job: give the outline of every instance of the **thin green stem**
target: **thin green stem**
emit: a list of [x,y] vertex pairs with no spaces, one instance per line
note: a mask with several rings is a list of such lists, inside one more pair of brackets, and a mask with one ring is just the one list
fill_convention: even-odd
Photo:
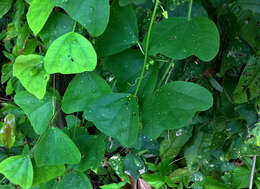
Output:
[[148,31],[146,41],[145,54],[144,63],[140,77],[137,87],[135,91],[134,96],[136,96],[140,87],[141,83],[143,79],[145,70],[146,68],[148,57],[148,52],[149,44],[151,33],[153,23],[156,15],[157,9],[159,2],[159,0],[156,0],[156,1],[152,15]]
[[163,75],[163,76],[159,82],[157,86],[159,87],[157,88],[159,88],[165,79],[168,73],[173,66],[174,64],[173,60],[170,64],[169,62],[169,64]]
[[75,32],[76,27],[77,23],[75,20],[73,28],[73,32]]
[[192,8],[193,0],[190,0],[189,8],[188,17],[188,21],[192,20],[191,19],[191,12]]

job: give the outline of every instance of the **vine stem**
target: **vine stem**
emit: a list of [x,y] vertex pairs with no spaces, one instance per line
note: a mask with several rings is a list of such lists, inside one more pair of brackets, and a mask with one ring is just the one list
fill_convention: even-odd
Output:
[[76,27],[77,23],[75,20],[73,28],[73,32],[75,32]]
[[190,0],[189,8],[188,17],[188,21],[192,20],[191,19],[191,12],[192,8],[193,0]]
[[156,1],[152,15],[151,20],[150,22],[148,31],[146,41],[145,54],[144,63],[140,77],[137,87],[135,91],[134,96],[136,96],[140,87],[141,83],[143,79],[145,70],[146,68],[148,57],[148,52],[149,44],[151,33],[153,23],[156,15],[157,9],[159,2],[159,0],[156,0]]
[[253,187],[254,174],[255,170],[256,158],[256,156],[253,157],[252,168],[250,178],[250,184],[249,189],[252,189]]

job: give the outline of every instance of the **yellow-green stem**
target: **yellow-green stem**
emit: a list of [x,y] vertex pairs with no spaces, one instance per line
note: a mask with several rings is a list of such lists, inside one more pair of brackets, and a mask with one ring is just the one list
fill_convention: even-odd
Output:
[[190,0],[189,8],[188,17],[188,21],[192,20],[191,19],[191,12],[192,8],[193,0]]

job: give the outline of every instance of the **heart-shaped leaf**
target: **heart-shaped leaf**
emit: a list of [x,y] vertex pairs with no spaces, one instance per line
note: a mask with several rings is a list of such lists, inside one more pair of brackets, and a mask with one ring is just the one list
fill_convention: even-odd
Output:
[[97,40],[95,44],[95,47],[99,56],[101,57],[110,55],[115,54],[124,50],[132,46],[138,42],[138,28],[136,15],[133,8],[130,6],[120,7],[117,0],[115,0],[112,5],[109,23],[106,30],[105,31]]
[[76,0],[78,1],[70,0],[51,0],[55,5],[60,7],[64,9],[73,19],[77,21],[81,24],[87,29],[91,36],[96,37],[102,34],[105,30],[107,26],[109,20],[109,16],[110,10],[109,0]]
[[119,93],[115,93],[106,96],[98,100],[90,105],[84,113],[84,117],[88,120],[94,122],[95,126],[106,135],[111,136],[119,140],[122,145],[128,147],[136,143],[139,131],[139,114],[138,105],[135,99],[132,95],[128,94]]
[[1,173],[8,179],[13,183],[21,186],[26,189],[31,187],[33,180],[33,168],[30,157],[28,156],[23,155],[19,155],[17,156],[13,156],[8,158],[4,160],[0,163],[0,173]]
[[37,166],[48,166],[55,165],[72,164],[76,164],[80,162],[81,156],[81,155],[78,149],[71,139],[59,129],[54,127],[52,127],[48,132],[40,141],[36,149],[35,150],[34,155]]
[[17,77],[20,81],[27,91],[36,96],[37,98],[42,99],[44,96],[46,91],[46,87],[49,80],[49,76],[44,69],[43,64],[43,57],[39,55],[36,55],[32,54],[30,55],[21,55],[17,57],[13,66],[13,75]]
[[35,166],[34,173],[33,185],[37,185],[43,183],[45,183],[53,179],[63,175],[65,171],[65,166],[63,165],[58,165],[54,166],[50,166],[36,167]]
[[95,101],[99,98],[111,93],[112,93],[112,91],[109,85],[97,74],[93,72],[88,72],[90,73],[83,73],[76,76],[70,83],[64,95],[62,103],[62,110],[66,113],[71,114],[69,113],[84,111],[88,105],[89,105]]
[[39,33],[45,24],[54,7],[54,4],[50,1],[52,0],[33,0],[30,6],[26,16],[27,17],[27,21],[29,26],[32,30],[35,36]]
[[177,82],[172,82],[162,87],[152,94],[146,97],[143,104],[142,109],[143,133],[147,136],[153,139],[157,138],[161,134],[163,130],[183,127],[188,124],[191,120],[195,113],[199,111],[204,111],[210,108],[213,102],[213,98],[209,91],[202,87],[196,84],[188,82],[180,81],[175,81]]
[[70,189],[74,188],[77,189],[92,189],[92,187],[91,183],[89,179],[84,173],[81,173],[79,172],[74,171],[64,177],[60,183],[58,184],[57,189]]
[[53,111],[54,111],[53,107],[53,103],[56,104],[56,98],[54,98],[54,103],[53,100],[53,94],[49,92],[47,92],[43,99],[40,100],[35,97],[26,91],[21,91],[16,94],[14,98],[15,103],[22,108],[25,113],[28,117],[36,133],[40,135],[41,134],[46,130],[53,115]]
[[[184,59],[192,55],[194,55],[204,61],[209,61],[213,59],[217,54],[219,49],[220,43],[220,39],[218,30],[215,24],[209,18],[205,17],[196,17],[188,21],[187,18],[181,17],[175,17],[167,19],[161,21],[157,24],[153,26],[151,34],[150,43],[149,54],[152,55],[159,53],[174,59]],[[144,44],[145,44],[146,39],[145,37]]]
[[91,71],[95,69],[97,61],[96,53],[92,45],[86,38],[79,34],[74,32],[70,32],[63,35],[54,41],[48,49],[44,61],[44,65],[47,72],[51,74],[54,73],[70,74],[79,73],[87,71]]

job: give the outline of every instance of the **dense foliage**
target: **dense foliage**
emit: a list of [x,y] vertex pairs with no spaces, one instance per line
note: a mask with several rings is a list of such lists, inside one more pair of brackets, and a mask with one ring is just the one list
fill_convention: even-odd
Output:
[[260,159],[255,157],[260,156],[260,4],[259,0],[82,0],[0,0],[1,53],[0,60],[1,75],[0,104],[0,189],[22,188],[45,189],[89,189],[93,188],[110,189],[120,189],[130,185],[134,188],[149,188],[164,189],[168,188],[221,189],[236,189],[252,187],[260,189]]

